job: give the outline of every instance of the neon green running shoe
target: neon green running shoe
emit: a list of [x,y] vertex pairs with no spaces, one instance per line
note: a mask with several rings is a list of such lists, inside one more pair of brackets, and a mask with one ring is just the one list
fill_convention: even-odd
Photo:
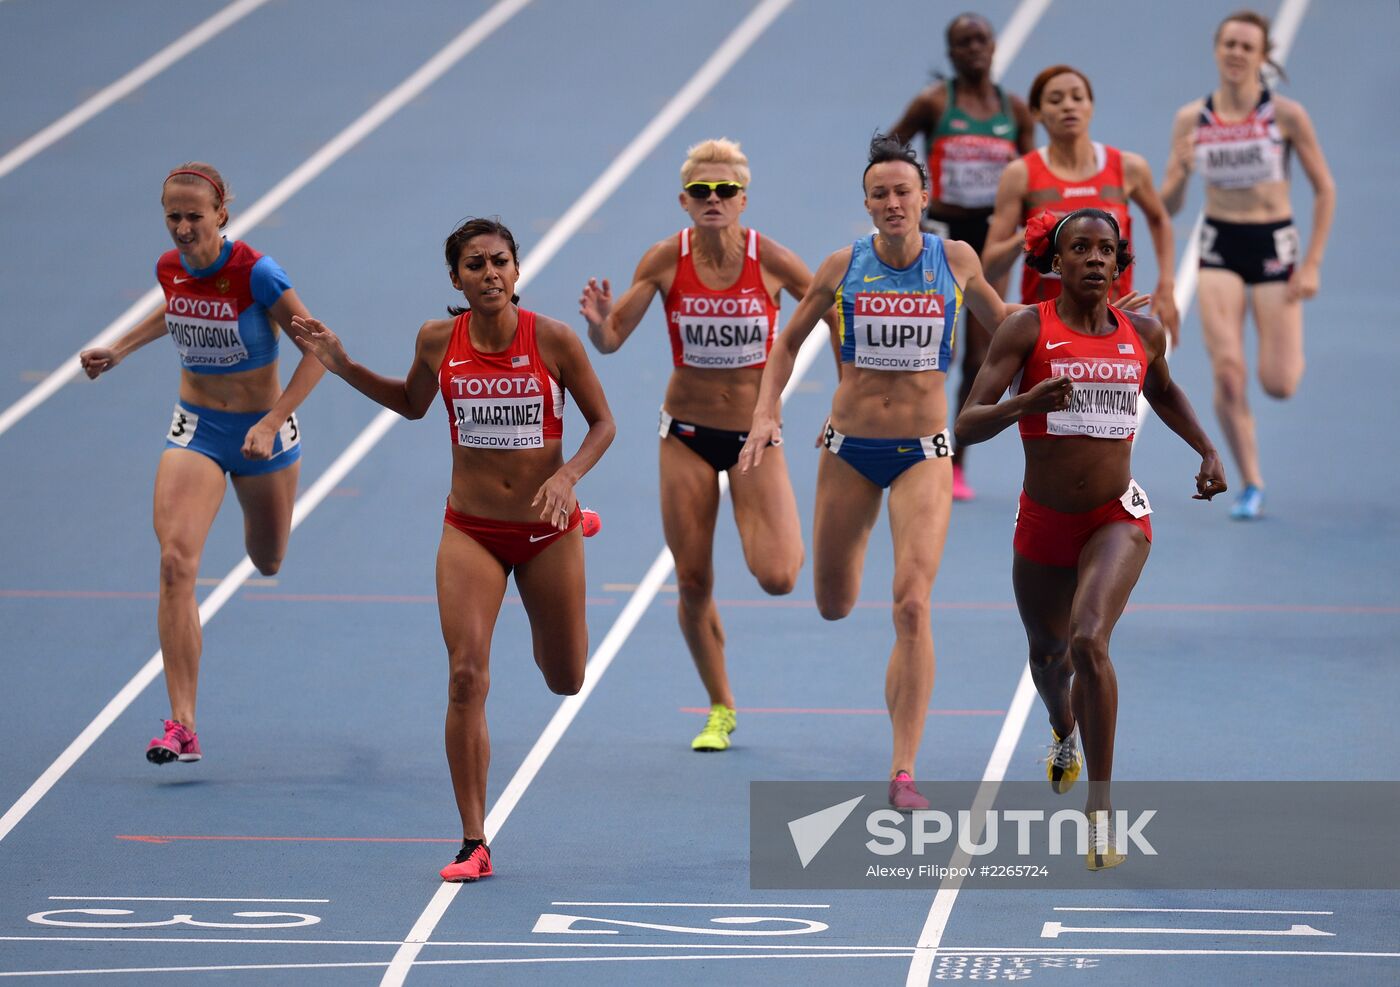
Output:
[[712,705],[705,726],[692,742],[693,751],[709,752],[726,750],[730,745],[729,735],[736,729],[736,710],[719,703]]
[[1053,790],[1060,795],[1068,792],[1079,776],[1083,762],[1082,755],[1076,744],[1076,731],[1072,730],[1068,736],[1062,739],[1052,729],[1052,743],[1045,761],[1047,766],[1047,777]]

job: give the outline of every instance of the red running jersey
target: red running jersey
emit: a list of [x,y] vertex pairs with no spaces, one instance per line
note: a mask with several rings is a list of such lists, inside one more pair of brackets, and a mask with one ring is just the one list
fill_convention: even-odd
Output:
[[[1097,174],[1082,180],[1063,180],[1052,173],[1046,162],[1044,149],[1038,149],[1022,157],[1028,168],[1025,219],[1047,208],[1059,218],[1081,208],[1098,208],[1113,215],[1118,222],[1121,236],[1131,244],[1131,224],[1120,150],[1096,142],[1094,146],[1100,168]],[[1023,270],[1021,301],[1027,305],[1057,297],[1061,289],[1060,279],[1054,275],[1043,276],[1026,265]],[[1115,301],[1131,291],[1132,272],[1130,268],[1120,274],[1109,293]]]
[[776,331],[779,307],[770,297],[764,284],[759,258],[759,235],[756,230],[749,229],[743,267],[739,278],[726,289],[716,290],[703,285],[696,272],[690,242],[691,229],[680,232],[678,262],[672,285],[665,299],[665,314],[669,331],[674,365],[710,369],[763,368]]
[[440,388],[449,418],[454,443],[468,448],[513,450],[543,447],[545,441],[562,439],[563,390],[541,360],[536,342],[536,314],[519,308],[517,330],[509,348],[497,353],[483,353],[473,346],[469,335],[470,311],[456,317],[451,338],[439,370]]
[[1033,350],[1013,387],[1016,394],[1024,394],[1042,381],[1067,374],[1074,385],[1070,408],[1045,415],[1027,415],[1018,422],[1022,438],[1085,436],[1116,440],[1132,440],[1136,428],[1138,402],[1148,365],[1144,346],[1126,313],[1109,305],[1109,311],[1118,324],[1115,331],[1101,336],[1076,331],[1065,325],[1058,315],[1054,299],[1039,303],[1040,331]]

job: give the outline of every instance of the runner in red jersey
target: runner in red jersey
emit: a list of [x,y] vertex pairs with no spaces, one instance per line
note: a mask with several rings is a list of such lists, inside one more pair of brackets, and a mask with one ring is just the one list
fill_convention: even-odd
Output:
[[[587,656],[583,543],[574,486],[608,447],[616,430],[606,400],[580,341],[567,325],[517,307],[514,290],[519,274],[516,242],[508,229],[496,220],[472,219],[447,239],[445,251],[452,284],[466,297],[470,310],[451,310],[455,318],[430,320],[419,329],[414,360],[405,379],[385,378],[350,360],[336,335],[314,318],[294,319],[293,330],[327,367],[370,398],[410,419],[422,418],[440,393],[447,410],[453,447],[453,471],[437,565],[438,603],[451,668],[445,745],[465,842],[455,861],[440,872],[445,881],[474,881],[493,872],[484,829],[486,781],[490,754],[485,705],[489,682],[489,648],[510,572],[531,622],[535,661],[552,691],[565,696],[579,692]],[[563,460],[561,423],[564,381],[589,427],[574,457]]]
[[[1183,391],[1169,378],[1164,329],[1156,319],[1130,314],[1107,303],[1112,283],[1133,260],[1112,214],[1084,208],[1058,220],[1047,212],[1033,217],[1026,230],[1027,263],[1043,273],[1060,273],[1064,289],[1057,298],[1011,315],[995,333],[989,355],[955,426],[960,442],[980,443],[1017,422],[1022,438],[1026,468],[1014,539],[1013,586],[1028,640],[1031,674],[1049,715],[1053,738],[1046,771],[1056,792],[1066,792],[1080,773],[1081,760],[1073,732],[1079,727],[1090,772],[1086,808],[1093,824],[1087,865],[1093,870],[1122,863],[1120,850],[1107,845],[1106,812],[1109,808],[1117,707],[1117,680],[1107,647],[1145,563],[1151,544],[1150,503],[1130,471],[1138,393],[1146,394],[1158,416],[1202,456],[1194,497],[1207,500],[1227,489],[1221,463]],[[1016,396],[998,402],[1010,386]]]
[[166,300],[112,345],[85,350],[79,355],[84,372],[95,380],[138,349],[168,334],[179,353],[182,367],[177,402],[156,473],[153,520],[160,551],[158,630],[171,714],[144,754],[152,764],[202,760],[196,717],[202,638],[195,588],[204,545],[230,483],[243,512],[246,553],[261,574],[277,574],[287,551],[300,470],[301,436],[295,412],[325,372],[318,361],[303,354],[284,389],[279,379],[279,328],[307,311],[279,264],[243,242],[224,238],[232,198],[219,171],[205,162],[189,162],[172,169],[162,185],[161,202],[174,248],[159,258],[155,271]]
[[[1165,326],[1174,342],[1180,328],[1174,297],[1174,241],[1170,219],[1158,196],[1148,163],[1139,155],[1097,143],[1088,136],[1094,108],[1092,89],[1086,75],[1069,66],[1057,65],[1043,70],[1034,81],[1028,97],[1033,116],[1045,127],[1050,142],[1013,163],[1002,173],[983,260],[989,278],[1008,272],[1020,252],[1021,241],[1016,232],[1028,217],[1047,208],[1058,217],[1080,208],[1098,208],[1114,216],[1125,239],[1131,243],[1129,200],[1144,212],[1158,265],[1158,278],[1152,299],[1152,312]],[[1027,268],[1023,276],[1022,301],[1031,304],[1055,297],[1060,292],[1058,280]],[[1117,300],[1131,291],[1131,276],[1124,270],[1111,297]]]
[[738,720],[726,665],[724,631],[713,597],[713,542],[720,497],[719,475],[728,471],[737,523],[747,565],[765,591],[778,596],[791,592],[804,557],[796,504],[782,450],[774,448],[762,468],[743,473],[732,469],[744,444],[756,402],[762,373],[777,327],[781,290],[800,300],[810,287],[811,273],[795,253],[739,222],[747,203],[750,167],[737,142],[709,139],[691,147],[682,168],[679,201],[694,225],[651,246],[638,265],[631,286],[614,302],[609,281],[589,280],[579,304],[593,344],[603,353],[615,352],[640,324],[654,296],[663,297],[673,365],[660,417],[660,500],[666,542],[675,558],[680,627],[710,701],[710,715],[691,748],[698,751],[724,751]]

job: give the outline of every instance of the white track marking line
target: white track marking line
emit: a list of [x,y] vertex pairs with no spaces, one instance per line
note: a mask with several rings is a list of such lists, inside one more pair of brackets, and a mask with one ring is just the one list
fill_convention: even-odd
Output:
[[[272,188],[230,223],[225,235],[235,240],[258,224],[452,68],[459,61],[528,4],[531,0],[500,0],[378,102]],[[126,332],[159,304],[163,296],[158,286],[149,291],[0,415],[0,436],[82,372],[77,356],[84,349],[108,345]]]
[[1294,910],[1251,909],[1174,908],[1121,907],[1055,906],[1053,911],[1082,912],[1117,912],[1172,913],[1235,914],[1302,915],[1334,915],[1334,911]]
[[123,896],[49,896],[47,900],[58,901],[135,901],[158,902],[206,902],[229,903],[330,903],[332,899],[272,898],[224,898],[202,897],[145,897]]
[[[871,946],[851,945],[797,945],[775,944],[747,945],[743,944],[604,942],[562,941],[460,941],[438,940],[425,943],[425,947],[436,949],[449,948],[612,949],[747,950],[792,951],[800,952],[863,951],[885,952],[892,950],[910,951],[911,947],[892,945]],[[119,942],[123,943],[343,946],[402,946],[402,939],[380,940],[340,939],[335,940],[208,937],[199,938],[180,936],[89,936],[51,935],[47,936],[0,936],[0,942]]]
[[991,75],[994,81],[999,81],[1032,32],[1035,26],[1050,6],[1052,0],[1021,0],[1008,22],[999,34],[991,68]]
[[[1200,242],[1204,221],[1204,213],[1202,209],[1197,214],[1177,268],[1174,298],[1180,320],[1184,322],[1195,295],[1199,278]],[[1272,24],[1275,60],[1280,65],[1284,64],[1290,51],[1309,0],[1284,0]],[[1140,394],[1138,404],[1137,427],[1140,432],[1150,405]],[[1171,355],[1172,347],[1168,339],[1167,357]]]
[[[501,0],[360,118],[267,193],[228,229],[230,237],[258,222],[445,73],[531,0]],[[0,819],[0,841],[4,840],[13,829],[163,669],[162,654],[158,650]],[[387,409],[380,412],[303,495],[296,502],[291,526],[294,530],[346,476],[399,418]],[[256,570],[246,555],[199,606],[200,626],[204,626]],[[62,373],[72,376],[78,372],[78,364],[72,361],[0,417],[0,434],[28,410],[63,383]],[[57,379],[49,391],[13,417],[15,410]],[[137,305],[148,310],[153,301]]]
[[[932,974],[934,961],[962,883],[961,878],[954,878],[944,882],[937,893],[917,945],[915,957],[906,980],[906,987],[926,987]],[[975,804],[982,804],[984,792],[989,789],[993,797],[1004,777],[1010,750],[1005,752],[1005,758],[999,757],[1003,743],[1009,739],[1012,750],[1018,741],[1036,694],[1028,666],[1023,670],[1011,705],[1008,709],[1002,731],[988,763]],[[1288,33],[1277,32],[1276,50],[1280,65],[1288,53],[1308,0],[1285,0],[1276,22],[1287,29]],[[1181,294],[1177,292],[1178,310],[1183,311]],[[1191,275],[1190,285],[1194,293],[1195,278]],[[1192,248],[1188,243],[1187,254],[1191,254]],[[1198,243],[1198,235],[1191,243]]]
[[720,908],[767,908],[771,909],[802,908],[815,909],[830,908],[830,904],[802,904],[790,903],[768,904],[744,903],[698,903],[652,902],[554,901],[551,906],[651,907]]
[[268,1],[264,0],[236,0],[100,91],[0,157],[0,177],[5,176],[156,76]]

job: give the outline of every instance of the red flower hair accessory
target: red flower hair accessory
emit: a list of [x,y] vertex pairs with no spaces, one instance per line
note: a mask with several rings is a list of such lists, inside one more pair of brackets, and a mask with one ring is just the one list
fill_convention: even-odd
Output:
[[1026,225],[1024,235],[1025,253],[1035,257],[1042,257],[1052,248],[1051,237],[1057,223],[1057,218],[1050,210],[1044,210],[1029,219]]

